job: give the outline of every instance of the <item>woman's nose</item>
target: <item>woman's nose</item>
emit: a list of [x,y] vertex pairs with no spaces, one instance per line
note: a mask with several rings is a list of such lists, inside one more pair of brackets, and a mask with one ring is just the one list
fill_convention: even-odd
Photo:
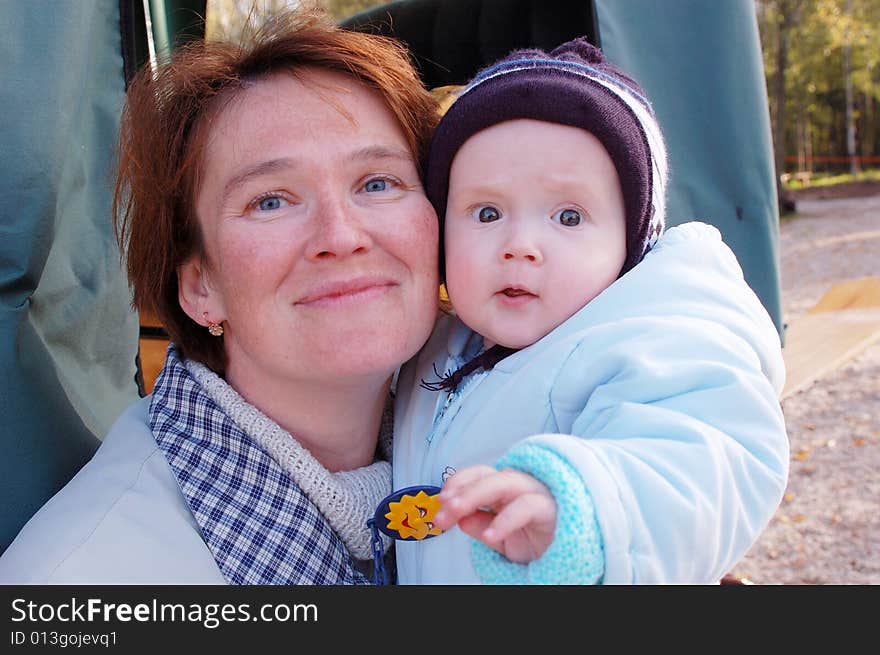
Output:
[[372,237],[364,225],[356,207],[349,205],[342,198],[327,197],[321,199],[316,207],[315,228],[309,250],[310,257],[317,259],[326,259],[336,257],[344,257],[349,255],[368,251],[372,245]]

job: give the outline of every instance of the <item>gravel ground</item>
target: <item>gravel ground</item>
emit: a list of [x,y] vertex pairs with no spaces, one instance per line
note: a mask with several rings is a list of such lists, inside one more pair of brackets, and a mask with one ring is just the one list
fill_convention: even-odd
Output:
[[[732,573],[758,584],[880,584],[880,342],[875,342],[848,363],[782,402],[791,446],[791,471],[785,497],[766,530]],[[791,322],[814,305],[833,284],[848,279],[880,274],[880,194],[867,197],[798,200],[796,217],[782,221],[780,232],[783,321]]]

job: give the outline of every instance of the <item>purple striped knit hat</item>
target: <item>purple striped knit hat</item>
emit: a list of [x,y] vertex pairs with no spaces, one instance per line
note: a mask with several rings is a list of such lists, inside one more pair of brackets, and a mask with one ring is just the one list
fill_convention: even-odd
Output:
[[[432,138],[426,165],[426,193],[436,210],[442,226],[444,222],[451,166],[457,152],[472,135],[491,126],[508,120],[531,119],[582,128],[598,138],[614,162],[624,196],[627,225],[627,255],[621,275],[639,262],[662,234],[665,224],[665,195],[667,180],[666,152],[663,137],[652,108],[639,84],[606,61],[600,50],[581,37],[565,43],[548,54],[534,49],[519,50],[479,72],[461,93],[442,118]],[[441,236],[440,274],[445,275],[443,245]]]

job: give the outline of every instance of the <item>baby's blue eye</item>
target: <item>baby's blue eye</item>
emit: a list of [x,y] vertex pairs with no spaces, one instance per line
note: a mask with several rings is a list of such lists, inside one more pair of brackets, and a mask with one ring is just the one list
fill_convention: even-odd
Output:
[[373,179],[366,182],[364,187],[365,191],[370,192],[380,192],[386,190],[387,184],[387,180],[381,179]]
[[477,215],[478,219],[481,223],[487,223],[496,221],[500,219],[500,213],[494,206],[485,206],[480,208]]
[[568,208],[556,213],[553,217],[556,220],[563,226],[573,227],[578,225],[582,222],[582,218],[579,212],[576,210]]
[[281,205],[281,199],[277,196],[268,196],[260,200],[258,206],[261,211],[270,211],[280,209]]

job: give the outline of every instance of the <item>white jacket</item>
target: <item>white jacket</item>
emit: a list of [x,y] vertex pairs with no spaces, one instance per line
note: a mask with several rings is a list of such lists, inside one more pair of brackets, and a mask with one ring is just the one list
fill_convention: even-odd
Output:
[[148,410],[151,398],[147,397],[130,406],[115,423],[93,458],[70,482],[32,517],[0,559],[0,584],[227,584],[201,534],[172,472],[149,427]]

